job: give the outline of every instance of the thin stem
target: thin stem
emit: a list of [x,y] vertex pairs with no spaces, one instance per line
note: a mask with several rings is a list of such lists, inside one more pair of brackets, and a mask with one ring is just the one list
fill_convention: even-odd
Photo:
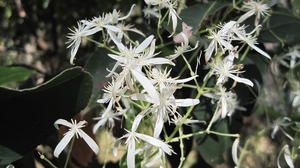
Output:
[[58,167],[54,165],[51,161],[46,158],[45,155],[38,153],[40,155],[40,159],[41,159],[45,161],[53,168],[58,168]]
[[[240,135],[238,134],[232,134],[219,132],[206,130],[201,130],[203,131],[199,131],[194,133],[186,134],[182,134],[181,136],[173,138],[169,141],[166,142],[177,142],[181,140],[181,139],[185,139],[195,136],[205,134],[212,134],[221,136],[232,137],[240,137]],[[180,132],[180,129],[179,130]]]
[[71,141],[71,143],[69,147],[70,147],[69,151],[68,152],[66,160],[64,166],[64,168],[67,168],[71,154],[75,139],[75,137],[73,137]]
[[97,41],[92,39],[93,38],[85,37],[85,39],[96,44],[97,45],[102,48],[104,48],[115,54],[119,54],[119,52],[112,49],[110,49],[112,48],[103,43],[101,43]]
[[[179,168],[181,168],[182,167],[185,160],[184,153],[184,148],[183,139],[182,138],[179,138],[180,144],[180,153],[181,151],[180,163],[178,167]],[[183,134],[182,126],[181,128],[180,126],[179,132],[179,136],[181,137]]]

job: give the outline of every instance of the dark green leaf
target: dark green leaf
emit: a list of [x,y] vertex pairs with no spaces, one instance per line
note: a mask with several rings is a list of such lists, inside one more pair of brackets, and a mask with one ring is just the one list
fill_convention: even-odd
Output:
[[210,15],[215,13],[220,10],[229,5],[229,3],[223,1],[221,2],[215,1],[207,4],[197,4],[193,6],[187,8],[183,10],[182,11],[180,15],[180,16],[185,23],[194,28],[192,29],[195,31],[197,31],[200,27],[201,29],[204,20]]
[[[231,147],[232,141],[229,137],[220,136],[214,135],[203,135],[195,137],[197,146],[196,150],[198,151],[207,164],[208,164],[214,167],[215,166],[219,164],[224,163],[224,153]],[[213,126],[213,130],[216,131],[224,133],[228,133],[228,125],[226,121],[227,120],[223,120]]]
[[288,44],[295,44],[300,42],[300,36],[299,32],[300,26],[300,18],[287,11],[283,10],[279,10],[275,12],[274,13],[263,27],[264,28],[261,33],[260,36],[259,41],[262,42],[280,42],[282,45],[287,43]]
[[5,83],[15,82],[24,81],[28,79],[33,72],[30,70],[26,68],[20,67],[5,67],[1,66],[0,69],[0,85],[7,84]]
[[23,157],[19,154],[4,146],[0,145],[0,165],[5,165],[10,164],[10,163],[19,159]]
[[71,68],[61,73],[49,81],[37,87],[21,90],[14,90],[6,88],[0,88],[1,115],[0,120],[0,129],[1,133],[0,144],[9,148],[22,155],[26,154],[32,150],[38,145],[45,142],[48,136],[49,136],[56,132],[53,125],[56,120],[60,118],[69,119],[84,108],[88,103],[92,90],[92,77],[80,67],[74,67],[76,68]]

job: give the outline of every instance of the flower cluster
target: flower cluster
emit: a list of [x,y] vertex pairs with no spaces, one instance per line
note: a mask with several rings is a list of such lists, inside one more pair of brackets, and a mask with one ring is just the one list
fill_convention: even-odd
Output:
[[[111,80],[103,89],[103,96],[96,102],[105,105],[103,112],[96,118],[97,122],[92,131],[97,134],[97,130],[106,126],[113,128],[117,120],[125,119],[129,123],[125,130],[128,132],[119,139],[125,139],[127,147],[127,162],[128,168],[135,168],[135,155],[143,154],[144,159],[142,167],[150,167],[164,158],[165,154],[170,156],[173,152],[168,140],[162,140],[161,135],[164,125],[168,123],[179,127],[183,124],[192,123],[198,123],[199,121],[189,119],[179,108],[184,107],[192,107],[200,103],[199,97],[203,95],[212,99],[213,104],[217,102],[215,113],[210,121],[210,125],[218,120],[230,116],[239,108],[237,95],[225,87],[225,83],[230,79],[234,81],[233,88],[238,82],[253,87],[253,82],[248,79],[241,77],[243,65],[234,63],[239,59],[239,48],[236,44],[243,43],[269,59],[272,59],[267,53],[256,46],[256,39],[259,27],[258,23],[261,17],[267,15],[269,7],[259,2],[251,1],[245,3],[243,7],[247,12],[236,21],[230,21],[213,29],[209,29],[209,36],[210,42],[205,50],[205,59],[210,71],[205,77],[216,81],[215,86],[205,94],[203,88],[198,85],[197,74],[183,55],[198,48],[198,41],[193,48],[190,44],[190,38],[193,34],[190,26],[182,22],[182,32],[176,34],[177,23],[180,18],[177,12],[177,0],[144,0],[148,7],[143,10],[145,17],[153,16],[158,19],[158,29],[163,20],[168,16],[168,22],[172,19],[172,34],[168,37],[173,37],[173,42],[181,45],[175,47],[174,54],[164,55],[159,52],[157,42],[154,35],[146,35],[141,31],[125,24],[125,19],[129,18],[134,8],[134,4],[126,16],[122,16],[118,10],[87,20],[80,20],[68,36],[68,45],[71,49],[71,64],[73,64],[76,53],[83,38],[109,50],[108,58],[116,62],[107,75]],[[81,122],[71,124],[60,120],[55,124],[62,124],[71,128],[55,150],[55,157],[60,153],[74,135],[81,136],[96,153],[97,151],[95,145],[81,129],[86,124]],[[176,58],[181,56],[185,60],[191,75],[187,78],[171,77],[172,66],[176,66]],[[194,81],[199,95],[197,98],[176,98],[175,92],[183,87],[186,82]],[[240,24],[252,15],[256,15],[256,28],[250,32],[246,32],[246,26]],[[102,31],[103,42],[97,42],[88,37]],[[141,41],[131,39],[127,31],[132,31],[144,37]],[[237,156],[238,140],[235,141],[233,153],[235,161],[237,163]],[[145,125],[145,118],[147,118],[147,126],[151,129],[138,129]],[[130,120],[129,116],[134,116]]]

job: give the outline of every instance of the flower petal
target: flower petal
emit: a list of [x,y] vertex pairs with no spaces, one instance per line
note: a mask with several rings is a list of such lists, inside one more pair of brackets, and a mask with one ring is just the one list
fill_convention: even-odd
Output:
[[153,99],[158,101],[159,99],[158,93],[150,80],[144,76],[144,75],[137,71],[132,69],[131,71],[136,80],[140,83],[143,87]]
[[82,137],[87,144],[93,151],[96,155],[99,151],[99,148],[96,142],[90,137],[88,137],[90,136],[86,134],[83,130],[79,129],[78,131],[80,136]]
[[135,50],[135,53],[139,53],[145,50],[151,43],[154,37],[155,36],[151,35],[145,39]]
[[75,133],[72,131],[68,131],[70,132],[67,132],[61,140],[56,147],[54,151],[54,155],[57,159],[58,158],[60,154],[63,150],[68,144],[74,135]]
[[232,74],[230,74],[227,76],[234,80],[238,82],[246,84],[252,87],[255,85],[251,82],[253,81],[247,80],[249,79],[239,77]]
[[135,142],[134,138],[131,138],[129,142],[128,141],[127,154],[127,168],[135,168]]
[[239,138],[236,138],[234,142],[233,141],[232,150],[232,158],[235,164],[238,165],[238,160],[239,162],[238,155],[238,150],[239,142]]
[[166,153],[169,155],[173,154],[172,153],[171,147],[167,144],[156,138],[152,137],[148,135],[137,133],[136,132],[136,137],[137,137],[142,140],[148,143],[161,149]]
[[197,99],[175,99],[175,102],[176,106],[183,107],[187,107],[196,105],[200,103],[201,102]]
[[62,119],[59,119],[55,121],[54,124],[55,128],[58,129],[59,129],[58,125],[63,125],[71,128],[73,126],[72,123],[71,123],[66,120]]

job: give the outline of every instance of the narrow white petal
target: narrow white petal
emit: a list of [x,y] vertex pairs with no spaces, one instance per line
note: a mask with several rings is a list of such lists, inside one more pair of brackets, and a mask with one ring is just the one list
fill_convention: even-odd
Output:
[[74,63],[74,60],[77,52],[79,48],[81,41],[81,40],[80,38],[76,39],[75,44],[74,43],[71,49],[71,53],[70,62],[73,66]]
[[102,104],[105,103],[109,101],[109,98],[101,98],[103,99],[99,99],[95,102]]
[[134,94],[129,97],[133,100],[139,100],[149,102],[149,103],[153,103],[153,104],[157,102],[156,100],[153,100],[153,98],[146,94]]
[[127,168],[135,168],[135,143],[134,138],[131,138],[128,144],[127,151]]
[[93,130],[94,135],[100,127],[104,126],[107,121],[107,118],[103,118],[101,119],[94,125]]
[[156,138],[152,137],[148,135],[137,133],[136,132],[136,137],[137,137],[142,140],[148,143],[161,149],[166,153],[169,155],[171,155],[172,151],[170,146],[167,144]]
[[226,103],[226,98],[222,97],[221,100],[221,118],[225,118],[228,112],[227,101]]
[[96,155],[99,151],[99,148],[96,142],[90,137],[88,137],[90,136],[86,134],[83,130],[79,129],[78,132],[80,132],[81,137],[82,137],[87,144],[93,151]]
[[132,73],[135,78],[143,87],[153,99],[158,101],[159,99],[158,93],[153,85],[151,81],[142,74],[140,74],[142,73],[135,70],[131,70]]
[[58,125],[63,125],[71,128],[73,126],[72,123],[71,123],[66,120],[62,119],[59,119],[55,121],[54,124],[55,128],[58,129],[59,129]]
[[232,74],[230,74],[227,76],[238,82],[246,84],[252,87],[255,85],[249,80],[248,79],[239,77]]
[[133,9],[135,6],[135,4],[133,4],[130,9],[130,10],[126,16],[119,18],[118,17],[118,21],[124,20],[124,19],[128,18],[131,14],[133,10]]
[[61,140],[56,147],[54,151],[54,156],[58,158],[60,154],[63,150],[68,144],[74,135],[75,133],[72,131],[68,131],[70,132],[67,132]]
[[240,17],[237,21],[239,23],[241,23],[256,13],[255,12],[254,10],[251,10],[247,12]]
[[279,126],[277,124],[273,129],[271,134],[271,138],[274,139],[277,132],[278,132],[279,128]]
[[239,142],[239,138],[236,138],[234,142],[233,141],[232,150],[232,158],[233,160],[236,165],[238,164],[238,159],[239,161],[238,156],[238,150]]
[[248,45],[262,55],[269,59],[271,59],[270,55],[268,54],[264,51],[259,48],[253,44],[252,43],[248,43]]
[[157,115],[155,126],[154,131],[154,135],[152,135],[156,138],[159,138],[160,134],[162,131],[164,123],[163,118],[163,116],[161,115]]
[[284,157],[286,162],[289,167],[290,168],[294,168],[294,166],[293,161],[292,161],[290,152],[288,146],[286,146],[286,148],[284,150]]
[[171,83],[176,83],[176,84],[189,82],[190,81],[198,77],[198,75],[193,76],[188,78],[173,80],[168,81]]
[[141,121],[144,117],[146,113],[146,111],[143,111],[137,115],[134,120],[132,126],[131,131],[134,132],[136,131]]
[[183,107],[187,107],[196,105],[200,103],[201,102],[197,99],[175,99],[176,106]]
[[229,22],[223,25],[220,31],[218,31],[218,34],[223,35],[228,34],[229,30],[236,24],[236,21],[229,21]]
[[146,58],[152,58],[154,56],[155,48],[155,44],[156,40],[154,39],[151,43],[149,52],[147,54]]
[[126,63],[130,60],[127,58],[123,57],[113,54],[108,54],[109,57],[116,60],[121,63]]
[[135,50],[135,53],[139,53],[145,50],[151,43],[154,37],[155,36],[151,35],[145,39]]
[[110,37],[117,46],[120,51],[122,51],[126,50],[126,48],[117,37],[115,34],[116,33],[111,32],[113,31],[107,30],[108,33]]
[[177,24],[177,18],[176,11],[173,9],[170,10],[172,21],[173,32],[172,33],[169,37],[172,36],[174,36],[172,35],[176,32]]
[[143,62],[144,65],[156,65],[169,64],[175,66],[175,65],[171,60],[164,58],[150,58],[152,59],[148,59]]
[[115,26],[109,25],[105,25],[104,27],[108,30],[110,31],[117,32],[122,32],[121,29]]

